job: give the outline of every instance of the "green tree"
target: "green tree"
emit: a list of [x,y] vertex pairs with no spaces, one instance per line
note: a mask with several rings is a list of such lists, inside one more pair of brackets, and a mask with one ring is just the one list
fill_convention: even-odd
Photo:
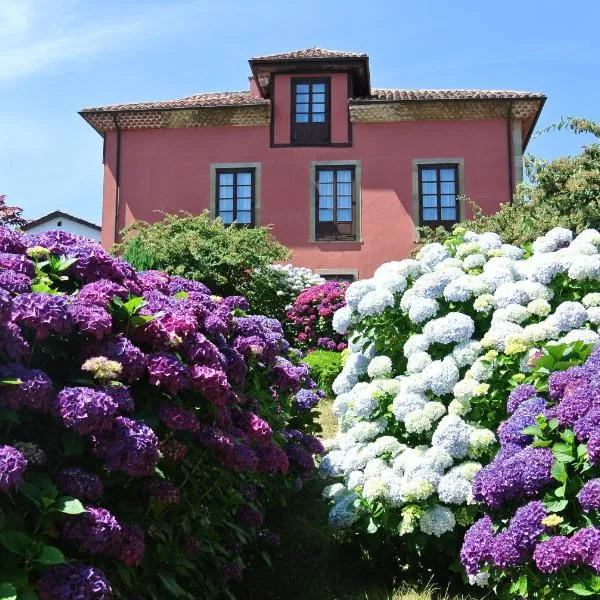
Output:
[[[496,214],[485,216],[478,205],[472,202],[473,219],[459,224],[475,232],[491,231],[502,235],[504,242],[520,245],[530,243],[553,227],[565,227],[578,232],[588,227],[600,228],[600,144],[595,142],[582,148],[581,154],[563,157],[548,161],[529,156],[525,157],[524,164],[529,182],[520,185],[511,204],[502,204]],[[600,141],[600,124],[582,118],[568,117],[540,132],[545,133],[555,130],[568,129],[577,134],[590,134]],[[423,242],[444,241],[452,234],[443,228],[434,229],[420,228]]]
[[267,227],[248,228],[239,226],[225,226],[220,219],[212,220],[207,210],[199,215],[192,215],[188,213],[164,214],[163,220],[152,224],[142,221],[136,221],[124,230],[125,241],[115,246],[114,251],[120,254],[138,270],[156,269],[203,282],[216,294],[222,295],[243,294],[255,269],[289,258],[290,252],[274,238]]

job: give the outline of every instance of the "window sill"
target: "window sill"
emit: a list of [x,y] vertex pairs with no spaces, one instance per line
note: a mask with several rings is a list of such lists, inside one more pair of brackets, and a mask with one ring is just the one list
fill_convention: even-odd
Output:
[[320,240],[311,238],[307,241],[312,244],[364,244],[364,239],[346,240],[330,240],[324,239]]

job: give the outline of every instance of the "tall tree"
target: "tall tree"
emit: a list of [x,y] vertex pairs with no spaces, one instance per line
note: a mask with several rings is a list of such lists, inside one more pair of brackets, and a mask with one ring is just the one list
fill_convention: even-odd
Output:
[[6,196],[1,194],[0,195],[0,225],[18,227],[24,226],[28,221],[22,217],[23,209],[19,207],[6,205]]

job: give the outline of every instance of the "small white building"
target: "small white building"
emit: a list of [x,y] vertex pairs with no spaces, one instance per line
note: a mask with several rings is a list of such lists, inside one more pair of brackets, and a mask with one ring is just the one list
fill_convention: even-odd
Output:
[[100,242],[101,236],[101,227],[94,223],[59,210],[57,210],[29,222],[21,228],[28,233],[35,233],[53,230],[63,230],[69,233],[88,237]]

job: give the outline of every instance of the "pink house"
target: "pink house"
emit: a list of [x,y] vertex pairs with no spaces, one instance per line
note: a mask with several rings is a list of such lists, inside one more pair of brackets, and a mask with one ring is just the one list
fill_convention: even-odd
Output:
[[80,114],[104,139],[104,181],[102,223],[102,244],[110,247],[122,228],[136,219],[152,221],[161,217],[156,211],[199,213],[206,208],[226,222],[273,226],[273,234],[294,252],[294,264],[307,266],[323,274],[342,278],[368,277],[381,262],[407,256],[417,239],[418,225],[449,225],[470,214],[462,198],[467,195],[489,214],[509,200],[522,175],[522,156],[545,101],[544,94],[512,91],[378,89],[371,87],[368,55],[313,48],[249,59],[251,73],[248,91],[204,93],[176,100],[149,102],[84,109]]

